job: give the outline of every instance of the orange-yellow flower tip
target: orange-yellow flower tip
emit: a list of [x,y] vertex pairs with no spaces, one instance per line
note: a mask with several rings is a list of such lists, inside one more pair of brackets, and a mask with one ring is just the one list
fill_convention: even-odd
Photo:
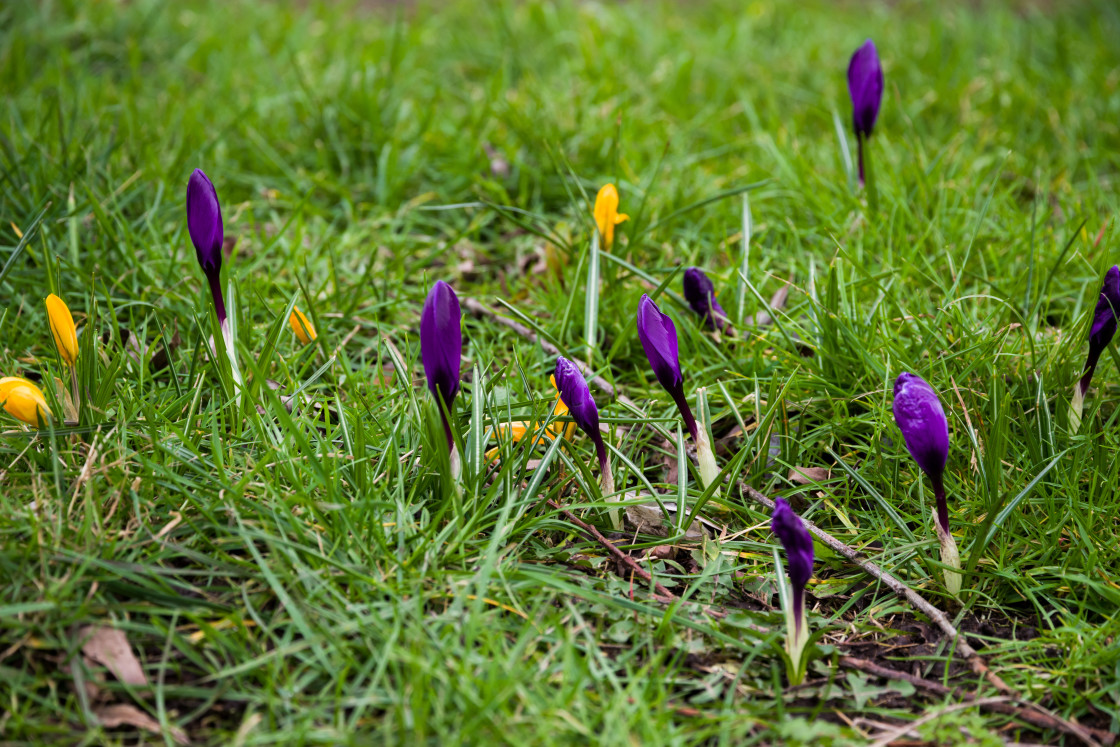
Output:
[[78,343],[76,329],[71,312],[65,302],[59,297],[52,293],[46,297],[45,302],[47,308],[49,325],[61,358],[70,366],[75,365],[78,357]]
[[604,247],[609,249],[613,243],[615,226],[627,220],[629,216],[618,212],[620,201],[618,192],[614,184],[608,183],[601,188],[597,195],[594,208],[594,217],[599,231],[603,239]]
[[317,339],[317,334],[312,324],[302,312],[296,307],[294,307],[289,319],[290,325],[296,336],[302,344],[306,345]]
[[5,377],[0,380],[0,402],[7,413],[28,424],[36,427],[51,417],[51,412],[41,392],[34,383],[18,377]]
[[[564,417],[569,414],[569,408],[560,397],[558,388],[556,384],[555,375],[551,375],[549,380],[557,393],[557,398],[553,413],[554,418]],[[574,432],[576,425],[574,422],[568,423],[554,422],[549,425],[548,430],[557,435],[563,435],[570,440]]]

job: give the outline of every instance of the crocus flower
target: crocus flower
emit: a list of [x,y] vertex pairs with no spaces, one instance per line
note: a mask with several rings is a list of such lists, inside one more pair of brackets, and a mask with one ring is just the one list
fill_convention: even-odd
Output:
[[850,61],[847,74],[849,91],[853,107],[853,126],[858,145],[859,175],[860,183],[864,183],[864,142],[872,133],[880,110],[883,87],[883,74],[881,64],[874,44],[869,38],[853,55]]
[[317,338],[317,334],[313,326],[306,316],[297,307],[293,307],[293,310],[289,318],[289,323],[298,340],[304,345],[310,344]]
[[68,307],[60,297],[52,293],[45,300],[48,316],[49,325],[60,356],[68,366],[73,367],[78,359],[78,343],[75,323]]
[[726,313],[715,299],[714,287],[712,282],[700,268],[692,267],[685,270],[683,277],[683,288],[684,296],[691,309],[702,317],[713,330],[723,330],[728,317]]
[[594,208],[594,217],[599,231],[602,237],[604,248],[609,250],[613,243],[615,226],[628,220],[629,216],[618,212],[620,200],[616,187],[609,182],[601,188],[597,195]]
[[[959,569],[960,561],[955,541],[949,530],[949,518],[943,478],[949,447],[948,422],[938,396],[929,384],[917,375],[905,372],[896,379],[893,390],[893,413],[908,450],[914,460],[931,481],[937,505],[934,514],[935,527],[941,547],[943,563]],[[960,591],[961,578],[959,573],[945,570],[946,587],[954,595]]]
[[422,361],[429,388],[439,408],[449,448],[453,448],[454,441],[448,417],[460,387],[460,372],[462,348],[461,313],[459,301],[451,287],[445,281],[437,281],[432,287],[425,301],[422,313],[420,335]]
[[1080,424],[1084,398],[1101,355],[1110,343],[1117,329],[1117,316],[1120,312],[1120,267],[1114,265],[1106,273],[1095,309],[1089,337],[1089,353],[1083,370],[1083,374],[1075,388],[1070,413],[1070,431],[1076,433]]
[[226,328],[226,311],[222,294],[220,279],[224,233],[221,209],[215,189],[209,179],[201,169],[195,169],[189,178],[186,201],[189,234],[196,251],[197,260],[206,277],[210,287],[217,317],[222,327]]
[[46,421],[53,415],[42,393],[35,384],[25,379],[17,377],[5,377],[0,379],[0,403],[8,414],[32,426],[37,427],[42,423]]
[[783,498],[776,498],[772,518],[772,530],[781,543],[786,555],[786,568],[791,590],[791,607],[786,610],[787,624],[786,648],[797,672],[804,673],[800,665],[803,651],[808,639],[808,631],[804,601],[805,589],[812,575],[814,559],[812,537],[801,520]]
[[[575,364],[563,357],[558,357],[555,369],[554,381],[562,400],[568,408],[568,412],[577,425],[595,444],[600,469],[602,493],[607,497],[614,493],[614,483],[607,450],[599,428],[599,418],[598,409],[583,375]],[[616,529],[622,527],[619,512],[615,509],[610,512],[612,523]]]
[[706,488],[719,473],[710,444],[710,438],[706,430],[699,428],[684,393],[683,380],[679,359],[676,330],[672,319],[661,311],[648,295],[643,294],[639,302],[637,314],[637,331],[648,361],[658,381],[673,399],[696,445],[698,464],[703,484]]

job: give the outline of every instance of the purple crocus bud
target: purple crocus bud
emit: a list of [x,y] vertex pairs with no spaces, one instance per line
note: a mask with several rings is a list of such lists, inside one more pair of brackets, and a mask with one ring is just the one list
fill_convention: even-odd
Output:
[[694,440],[697,440],[697,425],[683,392],[683,377],[679,361],[677,337],[674,323],[668,315],[662,313],[654,301],[647,295],[643,294],[638,306],[637,317],[637,330],[643,348],[652,369],[659,382],[673,398]]
[[459,390],[462,347],[461,312],[458,298],[450,286],[444,281],[437,281],[431,288],[423,307],[420,333],[422,361],[429,388],[438,405],[449,447],[454,443],[448,415]]
[[881,64],[874,44],[869,38],[852,56],[848,69],[848,85],[853,107],[853,125],[858,144],[859,154],[859,176],[861,185],[864,180],[864,165],[863,152],[864,142],[872,133],[880,110],[883,87],[883,74]]
[[575,364],[563,357],[558,357],[555,368],[555,382],[562,401],[568,408],[569,414],[580,428],[593,440],[600,439],[598,409],[590,393],[589,387],[583,375]]
[[793,617],[796,637],[800,635],[804,614],[804,591],[812,575],[814,559],[812,537],[801,520],[783,498],[776,498],[772,518],[772,530],[781,543],[785,552],[787,572],[793,592]]
[[197,260],[208,280],[219,322],[224,325],[226,318],[226,311],[221,290],[220,277],[224,234],[221,210],[216,191],[211,182],[201,169],[195,169],[188,180],[186,203],[189,235],[196,250]]
[[723,330],[726,324],[727,315],[715,298],[713,283],[700,268],[692,267],[685,270],[683,277],[683,288],[684,296],[692,310],[701,316],[713,330]]
[[908,450],[919,466],[930,478],[937,501],[938,521],[944,531],[948,532],[948,514],[943,479],[943,475],[949,448],[948,422],[937,394],[927,382],[917,375],[904,372],[898,376],[893,389],[893,413]]
[[1089,353],[1080,382],[1080,392],[1083,397],[1088,389],[1099,358],[1111,341],[1117,329],[1117,315],[1120,311],[1120,267],[1114,266],[1107,271],[1094,312],[1094,316],[1089,338]]
[[[563,403],[567,406],[569,414],[579,427],[594,442],[600,469],[600,483],[602,494],[615,502],[619,499],[610,497],[615,493],[613,475],[604,440],[599,429],[599,416],[597,407],[591,395],[586,380],[576,365],[566,358],[558,357],[555,368],[554,381]],[[621,517],[617,509],[611,509],[609,513],[615,529],[621,529]]]

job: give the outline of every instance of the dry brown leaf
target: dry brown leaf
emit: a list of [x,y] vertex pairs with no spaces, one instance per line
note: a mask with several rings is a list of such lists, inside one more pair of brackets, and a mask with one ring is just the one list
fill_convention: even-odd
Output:
[[[94,714],[102,727],[109,728],[116,728],[124,726],[129,726],[156,734],[162,734],[163,731],[158,721],[131,704],[114,704],[95,709]],[[190,742],[184,731],[176,727],[169,727],[169,733],[176,742],[182,745],[188,745]]]
[[148,686],[148,680],[139,661],[133,652],[124,632],[113,628],[105,627],[85,626],[79,630],[79,638],[82,642],[82,652],[89,659],[106,667],[120,681],[130,685],[139,686]]
[[829,478],[830,471],[826,468],[816,467],[804,467],[798,466],[789,470],[788,478],[792,483],[800,485],[804,485],[823,481]]

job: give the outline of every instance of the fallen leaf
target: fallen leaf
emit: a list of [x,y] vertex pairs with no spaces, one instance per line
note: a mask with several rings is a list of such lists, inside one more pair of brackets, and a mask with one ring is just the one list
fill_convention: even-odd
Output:
[[804,485],[823,481],[828,479],[830,473],[827,468],[815,467],[802,467],[798,466],[789,470],[788,478],[795,484]]
[[148,686],[148,680],[123,631],[107,627],[85,626],[79,630],[78,636],[82,642],[82,652],[89,659],[108,668],[118,680],[127,684],[137,686]]
[[[163,730],[158,721],[131,704],[115,704],[95,709],[94,713],[100,725],[106,728],[116,728],[124,726],[129,726],[147,731],[156,734],[162,734]],[[184,731],[176,727],[170,727],[168,731],[173,739],[179,744],[184,745],[191,744]]]

